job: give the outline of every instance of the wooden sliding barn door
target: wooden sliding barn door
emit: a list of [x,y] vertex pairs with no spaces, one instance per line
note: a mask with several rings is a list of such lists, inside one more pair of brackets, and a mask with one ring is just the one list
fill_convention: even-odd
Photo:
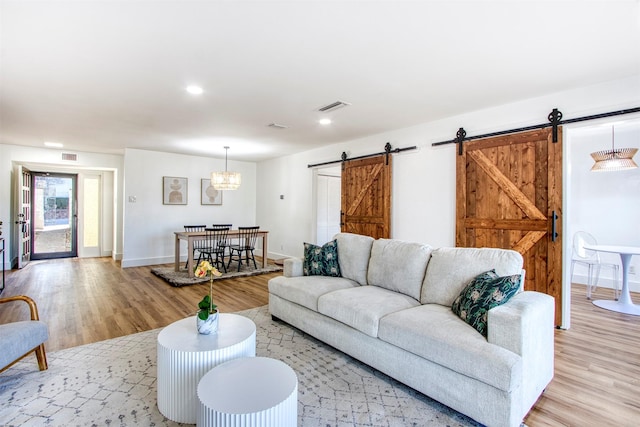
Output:
[[376,238],[390,238],[391,198],[391,181],[392,155],[382,155],[358,160],[342,162],[341,187],[341,231],[370,236]]
[[466,142],[463,145],[463,154],[457,157],[456,245],[463,247],[492,247],[514,249],[523,255],[526,273],[525,290],[536,290],[550,295],[556,298],[556,326],[561,324],[562,312],[562,128],[558,128],[558,143],[552,143],[552,130],[548,128],[538,130]]

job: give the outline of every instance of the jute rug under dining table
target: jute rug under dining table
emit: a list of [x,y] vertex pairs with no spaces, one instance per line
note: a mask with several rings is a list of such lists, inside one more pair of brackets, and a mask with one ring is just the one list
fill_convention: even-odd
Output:
[[[186,269],[182,267],[179,271],[175,271],[175,266],[168,267],[164,266],[151,268],[151,272],[167,281],[168,284],[175,287],[187,286],[200,283],[209,282],[209,277],[199,278],[192,275],[194,274],[188,274]],[[266,267],[262,267],[262,263],[258,263],[256,269],[252,264],[248,266],[244,262],[238,271],[238,264],[234,260],[225,273],[224,269],[219,269],[222,275],[214,280],[222,280],[232,278],[244,277],[257,275],[274,272],[282,271],[282,267],[274,264],[269,263]]]

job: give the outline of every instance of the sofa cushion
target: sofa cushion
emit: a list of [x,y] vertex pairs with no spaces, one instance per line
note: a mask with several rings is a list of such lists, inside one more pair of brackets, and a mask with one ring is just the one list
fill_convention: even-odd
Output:
[[337,240],[329,241],[321,247],[310,243],[304,243],[303,274],[306,276],[319,275],[335,277],[341,277],[338,259],[338,251]]
[[351,288],[359,285],[352,280],[337,277],[315,276],[305,276],[291,277],[280,276],[270,279],[268,283],[269,293],[276,295],[281,298],[303,306],[314,311],[318,311],[318,298],[323,294],[337,290]]
[[422,304],[435,303],[449,307],[467,284],[476,276],[490,269],[494,269],[499,276],[505,276],[521,274],[523,265],[523,258],[517,251],[492,248],[439,248],[432,251],[431,256],[426,272],[420,300]]
[[367,273],[371,252],[371,248],[374,241],[373,237],[347,233],[338,233],[334,238],[338,244],[338,258],[342,277],[353,280],[361,285],[367,285]]
[[499,346],[490,343],[472,327],[464,322],[453,313],[450,308],[436,304],[428,304],[390,314],[381,319],[378,334],[380,339],[459,373],[486,383],[506,392],[511,391],[520,386],[522,379],[522,357]]
[[473,327],[484,336],[487,337],[487,322],[488,312],[491,308],[496,307],[505,303],[517,292],[520,286],[520,275],[516,275],[499,277],[494,270],[490,270],[475,277],[462,291],[452,304],[452,311],[464,321]]
[[421,290],[427,265],[432,248],[426,245],[389,239],[378,239],[373,243],[367,278],[368,284],[378,286],[407,295],[417,300],[420,300]]
[[318,312],[341,322],[372,337],[377,337],[379,320],[387,314],[420,305],[416,300],[405,295],[382,288],[373,286],[360,286],[327,293],[318,298]]

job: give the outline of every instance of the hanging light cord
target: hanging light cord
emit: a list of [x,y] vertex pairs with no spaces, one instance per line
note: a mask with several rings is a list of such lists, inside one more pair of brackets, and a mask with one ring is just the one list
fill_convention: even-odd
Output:
[[612,155],[615,156],[616,156],[615,147],[615,128],[616,127],[612,126]]

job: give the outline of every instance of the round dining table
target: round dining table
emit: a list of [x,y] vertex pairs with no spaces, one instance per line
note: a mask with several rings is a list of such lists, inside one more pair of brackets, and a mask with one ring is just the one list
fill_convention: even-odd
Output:
[[622,264],[622,272],[623,282],[621,292],[617,301],[613,300],[594,300],[593,304],[601,308],[622,313],[634,315],[640,315],[640,305],[635,305],[631,299],[628,283],[629,268],[631,259],[633,255],[640,255],[640,247],[628,246],[606,245],[584,245],[585,249],[601,252],[616,253],[620,255]]

